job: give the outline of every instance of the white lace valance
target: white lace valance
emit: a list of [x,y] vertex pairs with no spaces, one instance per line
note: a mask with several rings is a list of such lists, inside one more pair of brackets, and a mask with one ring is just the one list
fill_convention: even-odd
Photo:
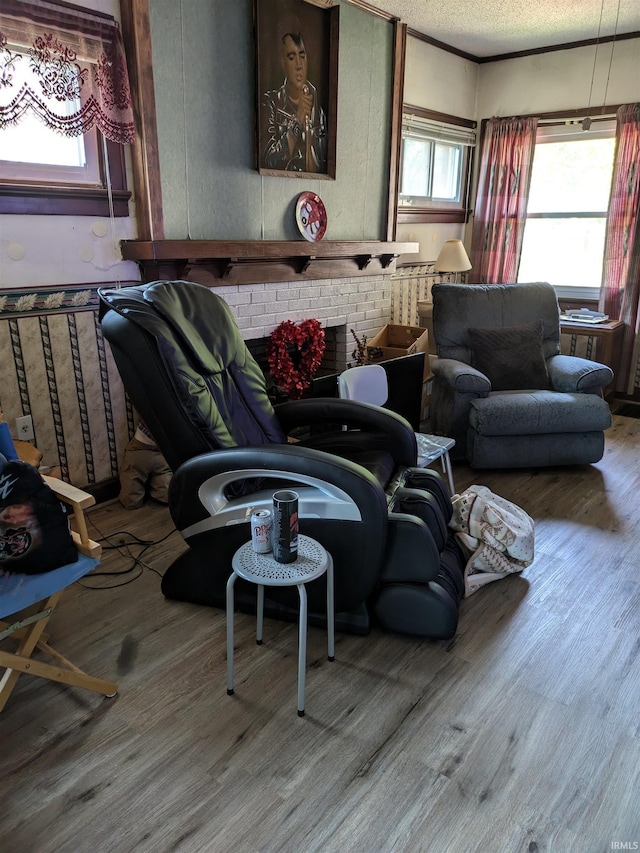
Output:
[[59,6],[49,0],[3,0],[0,9],[0,127],[16,124],[30,111],[49,127],[66,136],[79,136],[96,125],[107,139],[120,143],[132,143],[134,136],[134,125],[130,90],[123,43],[117,22],[110,17],[74,8]]

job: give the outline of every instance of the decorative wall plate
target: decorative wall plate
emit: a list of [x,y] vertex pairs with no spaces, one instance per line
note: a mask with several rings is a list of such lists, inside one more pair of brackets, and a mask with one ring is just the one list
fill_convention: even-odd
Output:
[[297,199],[295,212],[297,225],[303,237],[310,242],[316,242],[322,239],[326,231],[327,225],[327,214],[324,204],[318,195],[309,191],[305,191]]

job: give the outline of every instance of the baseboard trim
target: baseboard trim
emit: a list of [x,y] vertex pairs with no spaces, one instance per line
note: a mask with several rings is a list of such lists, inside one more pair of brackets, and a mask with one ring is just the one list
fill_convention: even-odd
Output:
[[120,484],[118,478],[111,478],[98,482],[81,487],[87,492],[95,498],[96,504],[102,504],[117,499],[120,491]]

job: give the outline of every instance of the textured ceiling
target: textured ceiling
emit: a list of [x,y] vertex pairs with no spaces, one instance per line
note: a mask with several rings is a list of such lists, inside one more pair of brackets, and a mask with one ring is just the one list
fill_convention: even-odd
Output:
[[596,38],[614,35],[640,31],[640,0],[370,0],[372,5],[398,18],[409,27],[459,50],[478,57],[492,56]]

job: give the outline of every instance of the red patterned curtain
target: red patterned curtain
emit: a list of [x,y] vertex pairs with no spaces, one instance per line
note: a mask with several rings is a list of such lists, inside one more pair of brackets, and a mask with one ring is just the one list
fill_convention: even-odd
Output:
[[474,283],[510,283],[516,281],[525,221],[538,119],[534,117],[525,119],[490,119],[486,125],[482,150],[472,238],[472,269],[467,279]]
[[49,0],[0,0],[0,127],[18,123],[30,110],[49,127],[66,136],[79,136],[96,125],[107,139],[120,143],[132,143],[134,136],[133,112],[124,50],[120,31],[114,19],[70,6],[60,6]]
[[621,106],[617,113],[615,160],[605,242],[604,279],[599,308],[613,318],[626,322],[616,388],[620,392],[640,397],[640,318],[639,314],[640,282],[640,103]]

